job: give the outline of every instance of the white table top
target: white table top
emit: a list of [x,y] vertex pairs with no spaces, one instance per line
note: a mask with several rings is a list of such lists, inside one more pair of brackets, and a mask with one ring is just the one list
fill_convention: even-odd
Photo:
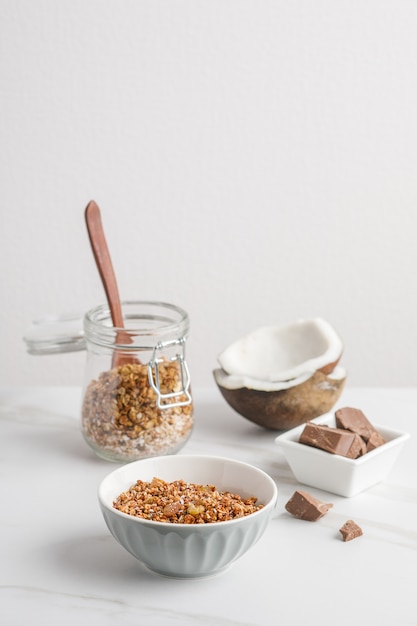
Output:
[[[297,520],[286,513],[284,505],[298,486],[274,440],[277,433],[266,431],[237,415],[225,403],[216,389],[194,390],[195,430],[180,454],[204,453],[232,457],[257,465],[275,478],[279,492],[277,509],[264,536],[245,556],[218,577],[191,581],[162,578],[146,569],[114,541],[106,527],[98,506],[96,492],[100,480],[117,466],[97,458],[82,440],[78,417],[81,390],[74,388],[0,389],[1,494],[0,577],[0,623],[5,626],[26,626],[30,623],[65,626],[148,625],[167,626],[195,624],[223,626],[288,626],[306,624],[337,626],[350,625],[407,626],[417,623],[417,389],[346,389],[338,405],[360,407],[371,420],[412,434],[387,480],[350,500],[308,488],[309,492],[334,505],[328,515],[313,523]],[[347,519],[353,519],[363,528],[364,536],[344,543],[338,530]]]

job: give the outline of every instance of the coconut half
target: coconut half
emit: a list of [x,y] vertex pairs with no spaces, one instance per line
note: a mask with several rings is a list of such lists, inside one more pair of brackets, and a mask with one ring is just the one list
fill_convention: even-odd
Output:
[[331,325],[320,317],[309,320],[301,320],[286,326],[275,327],[269,326],[258,329],[233,343],[221,353],[218,359],[221,367],[213,371],[215,380],[223,396],[233,409],[246,418],[264,427],[274,429],[287,429],[308,421],[331,410],[341,394],[346,380],[346,371],[338,365],[343,351],[343,342]]

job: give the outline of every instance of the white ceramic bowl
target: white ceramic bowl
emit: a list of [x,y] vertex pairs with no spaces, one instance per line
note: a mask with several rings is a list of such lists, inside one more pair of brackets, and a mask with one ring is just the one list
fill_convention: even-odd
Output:
[[[98,492],[99,503],[106,523],[114,538],[129,552],[151,570],[162,575],[180,578],[200,578],[219,573],[243,555],[260,539],[268,524],[277,501],[277,488],[274,481],[263,471],[246,463],[222,457],[174,455],[145,459],[130,463],[110,473],[100,484]],[[168,481],[183,480],[190,483],[214,485],[217,489],[231,491],[245,497],[256,496],[263,508],[247,516],[227,521],[202,524],[176,524],[146,520],[131,516],[115,509],[112,505],[117,496],[128,489],[138,480],[150,481],[155,477]]]
[[[353,496],[385,479],[391,470],[404,444],[409,437],[409,434],[374,424],[375,428],[385,437],[386,443],[357,459],[350,459],[297,442],[306,424],[303,424],[278,436],[274,441],[282,450],[295,477],[300,483],[347,497]],[[310,421],[320,424],[325,424],[332,427],[336,427],[334,414],[329,413]]]

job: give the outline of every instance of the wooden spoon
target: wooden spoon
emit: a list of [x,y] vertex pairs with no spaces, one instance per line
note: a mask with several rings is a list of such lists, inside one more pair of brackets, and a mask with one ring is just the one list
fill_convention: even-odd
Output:
[[[124,329],[124,323],[118,287],[101,220],[101,214],[99,208],[95,201],[90,201],[85,210],[85,218],[90,241],[98,270],[103,284],[110,310],[111,317],[114,327],[118,329]],[[122,354],[116,350],[113,352],[112,365],[114,367],[127,363],[139,363],[138,359],[133,356],[126,354]],[[122,331],[117,333],[116,340],[117,344],[126,344],[131,343],[131,339],[128,333]]]

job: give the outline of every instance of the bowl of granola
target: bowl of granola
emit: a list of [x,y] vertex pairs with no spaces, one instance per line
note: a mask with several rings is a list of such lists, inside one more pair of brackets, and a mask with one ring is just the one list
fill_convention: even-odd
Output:
[[265,532],[277,502],[277,487],[272,478],[257,467],[236,460],[213,456],[172,455],[149,458],[133,462],[116,469],[104,478],[98,489],[98,500],[107,527],[118,543],[150,570],[161,575],[178,578],[201,578],[217,574],[225,570],[255,545]]

